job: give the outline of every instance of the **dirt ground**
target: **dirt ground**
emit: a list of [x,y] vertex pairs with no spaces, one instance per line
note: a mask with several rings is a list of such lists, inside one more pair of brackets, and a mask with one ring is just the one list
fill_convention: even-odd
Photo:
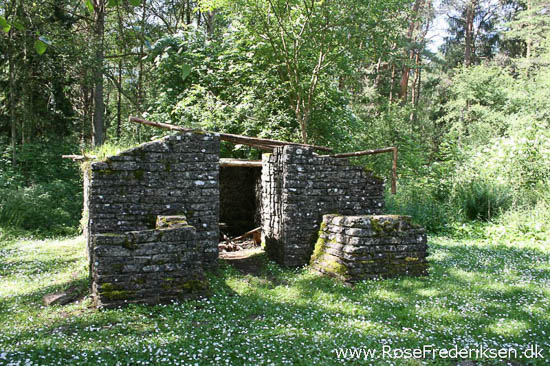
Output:
[[233,252],[220,252],[219,258],[226,261],[227,263],[231,265],[244,274],[250,274],[256,276],[260,275],[263,271],[265,267],[265,259],[262,255],[264,252],[261,247],[255,247]]

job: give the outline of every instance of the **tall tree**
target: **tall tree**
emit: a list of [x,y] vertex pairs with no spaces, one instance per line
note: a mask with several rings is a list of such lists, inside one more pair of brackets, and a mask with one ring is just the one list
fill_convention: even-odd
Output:
[[104,47],[105,18],[106,0],[93,0],[94,30],[95,62],[93,75],[94,89],[94,104],[93,127],[93,137],[92,141],[94,146],[101,146],[104,142],[104,115],[105,111],[104,96],[104,58],[105,54]]
[[408,49],[406,52],[406,59],[402,69],[402,75],[400,83],[400,96],[403,102],[407,102],[407,95],[409,79],[410,69],[409,61],[413,59],[415,53],[412,46],[414,33],[417,28],[419,21],[419,17],[418,17],[420,9],[424,5],[425,0],[415,0],[412,9],[409,22],[409,25],[406,36],[407,47]]
[[308,142],[311,119],[315,106],[319,83],[335,71],[342,72],[352,69],[349,64],[367,60],[374,61],[376,50],[388,44],[396,34],[391,22],[376,21],[385,18],[391,18],[393,13],[400,10],[405,1],[398,0],[386,1],[378,0],[367,3],[360,1],[351,1],[341,2],[333,0],[316,1],[280,0],[243,0],[233,1],[213,0],[203,2],[203,9],[210,9],[221,6],[231,11],[237,24],[241,24],[264,50],[258,50],[280,66],[279,71],[282,81],[288,85],[289,93],[289,102],[300,128],[301,139],[304,143]]
[[481,58],[492,58],[498,51],[502,47],[500,33],[496,30],[501,18],[508,16],[505,4],[511,2],[507,0],[498,1],[490,0],[443,0],[442,3],[446,13],[449,26],[448,29],[448,34],[442,47],[448,67],[452,68],[459,64],[467,66],[478,63]]
[[476,49],[473,43],[474,33],[474,19],[476,15],[478,4],[478,0],[471,0],[466,4],[465,29],[465,37],[464,60],[464,66],[470,66],[471,62],[472,54],[472,48]]

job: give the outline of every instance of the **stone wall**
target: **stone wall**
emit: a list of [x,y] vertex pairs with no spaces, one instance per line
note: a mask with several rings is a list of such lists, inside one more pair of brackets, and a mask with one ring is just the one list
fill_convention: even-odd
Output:
[[337,277],[347,282],[353,282],[380,277],[391,277],[401,275],[427,275],[427,239],[424,229],[412,223],[410,217],[389,215],[381,216],[352,216],[324,215],[318,240],[311,258],[311,266],[322,273]]
[[[173,253],[179,256],[192,256],[197,252],[199,262],[204,269],[216,263],[218,254],[219,188],[219,137],[213,134],[199,133],[186,133],[171,136],[125,151],[104,161],[92,163],[85,175],[85,211],[84,216],[87,221],[86,228],[91,276],[93,280],[104,264],[109,262],[109,257],[118,257],[120,246],[103,247],[101,256],[95,250],[97,245],[101,245],[104,236],[123,235],[152,235],[153,243],[164,243],[153,234],[156,229],[156,221],[159,215],[181,215],[186,217],[194,232],[194,244],[190,245],[191,235],[185,230],[186,234],[181,233],[182,246]],[[159,273],[147,275],[159,281],[159,277],[172,278],[171,271],[164,267]],[[144,262],[142,254],[130,254],[130,261]],[[139,240],[134,243],[139,246],[145,242]]]
[[384,186],[383,181],[362,168],[351,165],[347,159],[339,159],[317,156],[312,150],[294,146],[275,148],[273,154],[263,154],[262,185],[262,238],[268,255],[279,263],[288,266],[300,266],[308,263],[316,241],[323,214],[334,213],[349,215],[380,214],[384,207]]
[[93,274],[92,290],[98,306],[105,307],[111,307],[131,303],[143,303],[154,304],[166,302],[173,299],[183,299],[203,293],[208,289],[208,283],[204,275],[197,237],[196,229],[192,226],[188,225],[183,216],[178,216],[178,225],[159,225],[157,229],[138,231],[132,231],[121,234],[114,233],[93,235],[92,240],[93,256],[95,263]]

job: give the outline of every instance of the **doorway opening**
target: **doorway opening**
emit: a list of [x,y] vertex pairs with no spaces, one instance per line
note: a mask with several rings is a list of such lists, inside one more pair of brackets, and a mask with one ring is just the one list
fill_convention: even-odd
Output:
[[219,175],[220,199],[220,238],[219,253],[230,252],[257,247],[260,243],[260,231],[249,233],[261,226],[261,161],[254,161],[230,159],[221,159]]

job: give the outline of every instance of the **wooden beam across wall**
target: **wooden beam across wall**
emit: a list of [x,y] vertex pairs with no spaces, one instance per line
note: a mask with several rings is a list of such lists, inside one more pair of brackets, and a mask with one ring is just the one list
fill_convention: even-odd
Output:
[[255,161],[249,160],[231,159],[224,158],[220,159],[220,166],[223,167],[247,167],[251,168],[262,167],[262,161],[260,160]]
[[[332,151],[332,149],[327,147],[298,143],[264,138],[244,136],[240,135],[217,132],[204,131],[204,132],[215,133],[219,135],[221,141],[231,142],[231,143],[247,145],[264,150],[271,150],[275,147],[288,145],[305,147],[306,148],[311,148],[322,151]],[[199,131],[197,130],[169,124],[150,121],[135,117],[129,117],[129,121],[154,127],[184,132]]]

